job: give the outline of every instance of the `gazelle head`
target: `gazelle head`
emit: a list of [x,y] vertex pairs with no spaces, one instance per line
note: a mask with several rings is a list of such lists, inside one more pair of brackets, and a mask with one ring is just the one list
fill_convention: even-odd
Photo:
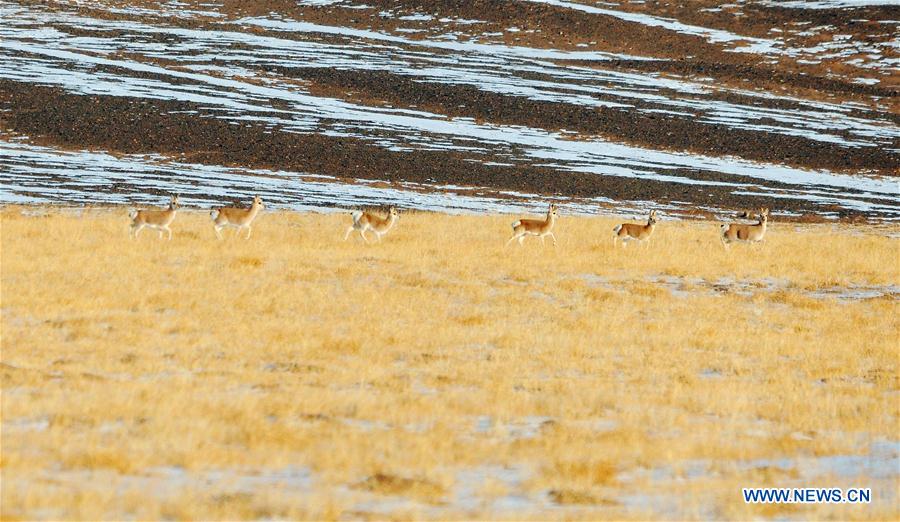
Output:
[[178,195],[173,195],[175,196],[171,196],[169,207],[169,208],[173,210],[178,208],[179,206],[179,199]]
[[768,218],[769,213],[769,209],[767,208],[760,208],[759,211],[759,218],[761,222],[766,222]]
[[260,207],[263,207],[263,203],[262,198],[258,195],[254,196],[253,205]]
[[399,213],[397,209],[393,206],[389,208],[389,216],[394,218],[398,218],[399,217]]
[[552,202],[549,206],[548,212],[548,216],[552,216],[553,218],[557,218],[558,216],[558,208],[555,203],[554,205]]
[[648,224],[653,225],[657,223],[658,222],[658,218],[656,210],[651,210],[648,220]]

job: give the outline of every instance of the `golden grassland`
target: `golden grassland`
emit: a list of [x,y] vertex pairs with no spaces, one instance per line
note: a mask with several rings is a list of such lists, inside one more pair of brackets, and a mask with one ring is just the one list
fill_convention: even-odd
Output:
[[[520,519],[768,518],[897,519],[898,471],[872,472],[886,461],[878,448],[897,444],[899,331],[898,295],[839,299],[841,289],[879,288],[900,282],[900,228],[772,223],[764,244],[723,250],[712,222],[661,222],[649,247],[612,248],[613,219],[560,217],[556,248],[534,239],[504,248],[513,217],[405,214],[380,244],[340,240],[350,216],[269,212],[258,217],[251,239],[216,240],[206,212],[181,212],[173,224],[174,240],[161,242],[151,230],[130,241],[125,208],[79,212],[9,207],[2,210],[2,515],[4,519],[502,518]],[[869,505],[746,505],[740,488],[751,487],[872,487],[874,499]]]

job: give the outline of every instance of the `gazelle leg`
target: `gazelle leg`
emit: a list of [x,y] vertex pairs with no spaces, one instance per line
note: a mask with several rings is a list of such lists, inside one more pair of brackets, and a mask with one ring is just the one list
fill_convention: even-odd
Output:
[[247,229],[247,234],[245,238],[246,239],[250,239],[251,234],[252,230],[251,226],[247,225],[249,226],[244,227]]
[[549,235],[553,241],[553,245],[556,246],[557,242],[557,241],[554,234],[551,232],[550,231]]
[[134,233],[134,237],[136,240],[139,236],[140,231],[143,229],[143,225],[138,225],[135,230]]
[[367,244],[369,242],[365,234],[365,229],[360,229],[359,232],[362,237]]
[[512,237],[506,242],[505,246],[508,246],[512,241],[516,240],[518,236],[514,233]]
[[351,225],[347,230],[344,236],[343,240],[346,241],[354,229],[355,228]]
[[525,235],[523,234],[522,234],[518,236],[518,242],[521,247],[523,244],[524,239]]
[[165,228],[165,229],[168,235],[168,240],[172,241],[173,234],[172,230],[168,227]]
[[546,245],[545,244],[545,239],[544,241],[545,235],[541,235],[539,236],[541,241],[542,246]]
[[221,227],[217,226],[214,227],[214,228],[216,235],[219,240],[222,240],[223,238],[220,231],[221,231]]

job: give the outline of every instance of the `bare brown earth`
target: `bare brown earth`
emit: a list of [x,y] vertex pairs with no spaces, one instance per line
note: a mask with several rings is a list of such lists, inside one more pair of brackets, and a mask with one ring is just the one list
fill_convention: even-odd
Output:
[[[370,72],[315,68],[278,68],[278,73],[313,81],[312,92],[341,97],[348,89],[365,96],[361,101],[378,100],[394,106],[413,106],[453,117],[469,117],[482,121],[555,130],[574,130],[581,134],[602,136],[611,140],[659,149],[686,151],[702,154],[712,151],[757,160],[810,168],[871,170],[884,174],[895,174],[900,168],[900,157],[882,149],[871,147],[849,149],[838,145],[777,134],[729,128],[724,125],[699,123],[695,120],[612,108],[539,101],[487,92],[471,86],[426,83],[382,71]],[[719,98],[733,101],[739,95],[723,96]],[[772,106],[792,104],[775,101]],[[653,104],[636,104],[641,107]]]
[[[773,62],[758,55],[728,52],[720,45],[707,42],[703,37],[679,33],[599,14],[588,14],[564,7],[534,3],[499,0],[435,0],[427,1],[381,0],[361,3],[372,9],[358,9],[351,3],[322,6],[303,5],[291,0],[224,0],[216,11],[234,18],[277,14],[282,17],[329,25],[394,33],[399,29],[419,29],[423,31],[405,34],[410,38],[423,38],[455,31],[460,41],[499,39],[507,43],[539,48],[578,49],[580,45],[615,53],[627,53],[639,56],[673,59],[697,72],[727,83],[773,77],[781,92],[803,94],[807,88],[826,89],[853,99],[855,94],[892,98],[900,93],[900,81],[896,74],[882,79],[882,85],[873,87],[851,83],[844,59],[820,64],[804,64],[784,56]],[[672,18],[684,23],[729,31],[748,37],[772,37],[771,29],[803,24],[800,28],[831,25],[840,33],[871,41],[889,41],[892,37],[891,27],[879,21],[900,19],[900,6],[873,6],[850,10],[828,9],[791,9],[752,4],[739,6],[739,15],[727,3],[702,0],[686,4],[652,1],[639,4],[622,2],[614,9]],[[201,17],[190,19],[160,16],[168,24],[185,27],[203,27],[215,20]],[[83,4],[77,12],[101,18],[134,19],[124,14],[112,15],[107,11]],[[401,16],[425,13],[439,19],[478,21],[470,23],[401,20]],[[828,32],[823,36],[794,36],[789,41],[800,47],[814,45],[833,32]],[[105,5],[156,7],[162,2],[139,0],[134,2],[106,1]],[[853,75],[872,76],[864,69],[851,67]],[[203,1],[193,0],[185,3],[201,10]],[[898,58],[898,52],[893,49],[884,58]],[[485,33],[502,33],[502,36],[486,37]],[[506,30],[510,27],[520,28],[515,34]],[[721,6],[721,11],[704,10]]]
[[[231,124],[199,104],[101,95],[79,95],[60,88],[0,80],[0,129],[50,146],[106,150],[115,153],[155,153],[207,164],[255,168],[274,168],[325,174],[340,178],[441,183],[572,197],[604,197],[617,200],[689,203],[698,207],[742,208],[762,203],[801,215],[824,209],[805,200],[736,195],[727,187],[674,184],[658,181],[572,172],[523,162],[505,166],[455,150],[390,150],[366,139],[295,133],[260,123]],[[878,116],[900,126],[897,74],[885,77],[838,59],[817,64],[801,64],[796,59],[737,52],[701,37],[557,6],[496,0],[366,1],[367,9],[355,9],[350,2],[318,8],[286,0],[261,1],[227,0],[213,9],[201,1],[186,1],[190,9],[215,10],[226,18],[164,15],[161,2],[145,1],[128,2],[111,1],[73,6],[65,2],[19,2],[47,6],[90,17],[203,29],[248,16],[272,17],[396,34],[405,28],[421,31],[401,34],[412,40],[456,32],[458,41],[500,42],[528,47],[620,53],[654,60],[567,61],[563,64],[680,78],[712,80],[716,85],[834,103],[853,102],[847,113],[862,120],[869,117],[867,109],[879,108]],[[296,82],[314,95],[347,100],[366,106],[412,108],[451,118],[471,118],[480,123],[520,126],[572,133],[572,139],[601,139],[650,149],[739,158],[800,168],[894,176],[900,173],[898,146],[852,147],[802,137],[738,128],[687,117],[634,110],[665,108],[648,101],[634,101],[634,108],[593,107],[491,92],[472,86],[421,81],[391,72],[299,67],[269,67],[256,73],[273,75],[285,82]],[[802,10],[767,7],[753,4],[717,9],[722,3],[703,1],[678,6],[660,2],[624,3],[615,9],[672,18],[684,23],[726,30],[749,37],[772,37],[771,28],[789,30],[800,19],[806,27],[832,25],[825,35],[791,36],[792,46],[810,46],[833,34],[849,34],[855,38],[883,41],[894,27],[880,22],[900,19],[899,7],[874,7],[850,10]],[[785,98],[752,98],[737,91],[719,90],[705,99],[790,111],[800,104]],[[666,172],[695,180],[746,183],[748,179],[715,172],[682,169]],[[75,35],[117,37],[116,31],[89,31],[59,24],[56,29]],[[240,30],[302,41],[308,36],[245,26]],[[119,54],[133,60],[175,68],[182,65],[154,56]],[[849,220],[865,217],[860,211],[836,206],[828,209]],[[107,7],[160,9],[160,14],[108,11]],[[876,77],[883,81],[875,85],[858,84],[854,79]],[[430,20],[401,20],[411,14],[430,14]],[[790,186],[766,181],[765,188],[776,191]],[[151,36],[163,44],[176,44],[166,35]],[[195,117],[174,111],[196,111]],[[95,70],[116,72],[104,66]]]
[[[266,168],[313,172],[345,178],[457,184],[574,197],[610,196],[619,200],[697,201],[707,205],[747,206],[745,200],[717,186],[673,185],[667,183],[573,172],[561,172],[551,168],[523,165],[511,167],[470,162],[464,154],[447,151],[390,151],[360,139],[328,137],[323,135],[276,132],[261,124],[232,125],[214,117],[197,118],[175,111],[204,111],[196,104],[154,100],[140,100],[110,96],[85,96],[68,94],[58,88],[27,86],[14,82],[0,81],[0,105],[9,114],[3,126],[15,134],[32,137],[38,144],[53,144],[72,149],[85,148],[125,153],[160,153],[197,163],[241,167]],[[801,212],[811,212],[815,209],[799,200],[780,201],[773,198],[767,202]],[[691,176],[738,182],[747,180],[717,174],[692,172]]]
[[[369,10],[350,9],[339,5],[315,8],[289,1],[255,2],[226,0],[223,9],[238,16],[263,16],[274,11],[288,17],[323,23],[390,31],[403,27],[423,28],[422,37],[446,32],[446,26],[427,22],[398,21],[399,16],[426,12],[437,18],[457,18],[484,22],[453,27],[465,38],[467,32],[475,36],[485,32],[504,32],[502,38],[506,43],[574,50],[580,44],[613,52],[674,59],[697,66],[715,77],[727,81],[731,75],[717,76],[714,67],[709,73],[704,64],[726,64],[753,68],[757,75],[791,76],[803,86],[811,75],[814,81],[825,81],[827,75],[846,76],[842,60],[829,61],[820,65],[803,64],[785,56],[772,63],[758,56],[725,51],[720,45],[709,43],[702,37],[683,34],[599,14],[588,14],[564,7],[502,0],[437,0],[426,2],[383,0],[364,3],[376,9]],[[773,37],[772,28],[788,28],[800,22],[810,27],[829,25],[837,27],[840,33],[872,41],[889,41],[892,37],[891,26],[878,24],[880,20],[900,20],[900,6],[876,6],[850,10],[828,9],[802,10],[753,4],[737,6],[731,3],[702,0],[688,3],[675,3],[655,1],[639,3],[620,2],[616,10],[673,18],[683,23],[730,31],[747,37]],[[896,77],[889,77],[885,88],[873,88],[870,93],[877,96],[896,96],[900,83]],[[823,36],[793,36],[788,41],[799,47],[812,46],[831,35],[827,33]],[[832,79],[832,84],[849,93],[858,92],[851,83]],[[389,18],[378,15],[388,9],[396,15]],[[898,58],[898,51],[890,51],[885,58]],[[522,30],[513,34],[506,31],[511,25]],[[866,73],[854,67],[853,73]]]

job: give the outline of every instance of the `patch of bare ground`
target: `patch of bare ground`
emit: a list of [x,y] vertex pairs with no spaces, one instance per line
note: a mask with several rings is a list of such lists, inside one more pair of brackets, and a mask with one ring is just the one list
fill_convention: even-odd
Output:
[[444,488],[438,484],[426,479],[416,478],[409,478],[380,472],[370,476],[356,486],[357,488],[386,495],[408,495],[429,497],[437,497],[444,493]]
[[[658,67],[661,72],[681,71],[713,78],[730,86],[800,96],[826,97],[829,101],[855,101],[873,106],[887,103],[892,111],[897,112],[896,96],[900,83],[898,77],[848,63],[853,57],[829,58],[813,64],[786,55],[766,56],[757,53],[729,52],[730,46],[710,42],[702,37],[625,20],[610,15],[585,13],[572,8],[529,2],[439,0],[428,3],[384,0],[362,4],[345,3],[315,6],[286,0],[266,1],[245,1],[227,0],[213,9],[225,18],[179,17],[160,9],[161,2],[105,2],[101,5],[120,9],[114,13],[97,5],[79,5],[75,12],[103,19],[127,19],[194,28],[222,28],[221,22],[238,23],[241,17],[271,17],[298,20],[325,25],[400,34],[411,40],[449,35],[459,41],[471,40],[567,50],[594,50],[661,59],[634,67],[644,71]],[[623,3],[614,10],[677,18],[681,22],[730,31],[746,37],[783,37],[786,45],[799,48],[813,46],[840,33],[870,43],[890,41],[891,26],[879,23],[883,19],[896,21],[895,9],[880,7],[852,11],[779,9],[753,4],[740,6],[739,16],[726,7],[714,12],[719,3],[709,2],[679,6],[661,2]],[[211,9],[198,0],[183,3],[188,9]],[[239,30],[259,34],[272,34],[264,28],[243,26]],[[805,36],[804,28],[827,25],[830,29]],[[881,83],[873,86],[852,82],[857,78],[879,79]],[[896,49],[884,47],[885,59],[898,57]],[[306,38],[290,32],[277,32],[280,38]],[[140,7],[148,11],[129,13],[123,7]],[[73,10],[67,3],[55,3],[59,9]],[[827,94],[815,94],[825,87]]]
[[[393,151],[361,138],[328,136],[316,133],[303,134],[281,131],[268,125],[249,123],[234,126],[198,104],[96,95],[74,95],[57,88],[0,81],[0,108],[4,109],[5,127],[13,135],[29,136],[37,143],[72,149],[96,149],[126,154],[147,153],[168,155],[198,163],[240,167],[267,168],[332,175],[339,178],[452,184],[531,193],[583,198],[606,197],[617,200],[650,200],[662,203],[669,201],[689,202],[698,207],[746,208],[767,205],[800,214],[820,211],[821,207],[800,199],[781,200],[773,197],[737,195],[728,186],[684,184],[565,171],[527,164],[509,166],[484,163],[490,159],[455,150],[423,150]],[[696,179],[745,182],[744,178],[706,171],[671,172]],[[835,206],[840,217],[847,218],[860,212]],[[786,187],[778,183],[767,183],[772,188]]]
[[[677,60],[678,61],[620,60],[604,62],[568,61],[585,67],[614,68],[647,73],[671,74],[683,79],[713,79],[716,86],[795,97],[800,99],[836,103],[850,101],[885,111],[878,114],[900,124],[900,90],[883,85],[866,85],[852,82],[849,78],[838,78],[813,75],[800,72],[775,70],[770,67],[753,65],[710,62],[695,59]],[[777,106],[782,103],[791,103],[770,98],[765,100],[766,104]]]
[[[526,2],[442,0],[428,3],[382,0],[365,3],[372,9],[351,9],[346,6],[332,5],[319,7],[299,6],[293,2],[282,2],[277,5],[236,2],[223,7],[243,15],[264,16],[276,12],[281,16],[330,25],[348,26],[393,32],[403,29],[414,30],[404,34],[413,39],[441,35],[452,29],[459,40],[499,41],[512,45],[576,50],[585,48],[610,52],[671,59],[758,67],[761,74],[774,74],[783,77],[799,74],[820,77],[855,77],[878,78],[888,90],[896,90],[900,84],[895,76],[885,76],[866,68],[848,65],[849,57],[826,60],[818,64],[799,62],[792,56],[767,57],[752,53],[729,52],[731,44],[712,43],[701,37],[621,19],[610,15],[587,13],[568,7]],[[798,48],[813,46],[838,34],[847,34],[870,43],[891,41],[890,26],[880,24],[880,20],[896,20],[900,8],[874,7],[858,10],[806,10],[775,8],[757,4],[741,5],[734,10],[726,7],[716,11],[721,2],[674,4],[665,1],[618,4],[613,10],[674,18],[683,23],[728,31],[741,36],[763,38],[784,37],[786,46]],[[830,27],[826,31],[809,35],[802,29],[810,27]],[[886,58],[896,58],[897,52],[891,47],[885,47]],[[478,20],[477,24],[454,25],[453,20]],[[423,20],[415,19],[416,15],[430,17]]]
[[578,505],[611,504],[615,503],[605,499],[599,498],[587,491],[564,489],[553,489],[548,492],[549,498],[554,502],[561,505]]
[[[714,155],[733,155],[755,160],[809,168],[849,170],[864,170],[886,174],[896,174],[900,168],[900,157],[879,147],[845,147],[835,144],[775,133],[748,130],[656,113],[643,113],[635,109],[652,108],[654,104],[631,101],[636,107],[628,110],[533,100],[524,97],[488,92],[473,86],[421,82],[412,78],[381,71],[349,71],[330,68],[278,68],[277,71],[313,81],[310,89],[314,94],[341,97],[349,90],[359,94],[351,98],[364,103],[379,100],[393,106],[412,106],[452,117],[470,117],[476,120],[499,124],[521,125],[552,130],[567,130],[589,135],[598,135],[615,142],[625,142],[644,147]],[[724,93],[710,98],[754,104],[754,102],[738,95]],[[770,104],[776,108],[796,104],[775,101]]]
[[[421,33],[404,33],[406,37],[413,39],[447,33],[448,23],[441,19],[478,20],[478,24],[455,24],[456,37],[461,40],[474,39],[486,40],[496,39],[498,33],[505,43],[543,48],[576,49],[579,44],[588,44],[595,50],[667,58],[680,58],[686,54],[701,55],[721,61],[734,61],[740,59],[697,36],[682,34],[608,16],[590,15],[564,7],[526,2],[509,2],[501,0],[439,0],[426,4],[382,0],[365,3],[366,9],[353,8],[353,4],[316,6],[300,4],[289,0],[225,0],[215,10],[233,21],[245,17],[263,17],[275,15],[280,18],[300,20],[326,25],[397,33],[398,29],[423,29]],[[97,17],[115,19],[138,19],[145,17],[178,25],[205,25],[207,20],[182,18],[172,16],[108,11],[98,7],[80,6],[78,11]],[[160,7],[158,2],[104,2],[104,5],[116,7],[141,6],[151,9]],[[430,20],[403,20],[403,16],[430,15]],[[203,2],[195,1],[187,5],[200,9]],[[69,9],[67,4],[56,4],[61,8]],[[506,30],[511,27],[519,30],[513,33]]]
[[[867,25],[880,20],[897,20],[900,15],[900,6],[878,5],[859,6],[852,9],[841,8],[829,9],[807,9],[791,7],[779,7],[776,2],[767,3],[757,2],[724,3],[719,0],[694,0],[689,3],[684,3],[654,0],[647,0],[640,2],[618,2],[614,9],[618,11],[639,13],[676,19],[682,23],[724,30],[747,36],[764,38],[772,36],[771,28],[779,28],[805,22],[816,25],[829,25],[849,28],[860,34],[867,34]],[[591,4],[580,0],[572,0],[572,3]]]
[[[900,19],[900,6],[882,5],[827,9],[805,9],[793,7],[779,7],[777,3],[745,2],[724,3],[716,0],[700,0],[687,3],[650,0],[639,2],[617,2],[615,6],[603,6],[619,11],[673,19],[684,24],[727,31],[737,35],[756,38],[780,38],[785,46],[796,49],[813,47],[824,42],[831,42],[836,35],[849,35],[852,40],[870,44],[887,43],[894,39],[895,22]],[[883,87],[895,91],[900,87],[900,79],[895,75],[884,75],[870,69],[847,64],[854,56],[842,56],[816,63],[799,62],[791,57],[781,57],[765,68],[780,76],[793,73],[823,78],[861,77],[879,79]],[[894,46],[884,45],[882,59],[897,59],[900,54]],[[749,65],[754,59],[745,55],[736,59]],[[711,62],[701,53],[690,53],[690,59],[699,56],[704,62]],[[736,60],[715,60],[715,63],[736,64]],[[571,0],[573,4],[593,5],[583,0]],[[745,53],[727,53],[735,56]]]
[[[684,79],[698,78],[705,80],[714,79],[716,86],[794,96],[807,100],[815,100],[833,103],[852,101],[873,107],[887,108],[891,111],[880,114],[900,124],[900,90],[885,84],[869,85],[855,83],[849,78],[817,76],[802,72],[776,70],[769,66],[749,63],[726,63],[719,61],[709,61],[691,56],[676,60],[610,60],[602,62],[575,60],[566,60],[560,63],[600,69],[613,69],[651,73],[671,74]],[[57,30],[77,36],[110,38],[124,34],[122,30],[103,31],[80,28],[64,24],[50,24]],[[121,51],[114,55],[170,67],[183,65],[177,61],[159,57]],[[732,93],[720,92],[707,95],[709,99],[736,100],[747,103],[747,97]],[[144,35],[150,41],[161,43],[177,43],[179,39],[171,35],[155,34]],[[796,102],[770,98],[765,100],[767,106],[796,106]],[[244,31],[260,34],[269,34],[265,29],[256,27],[244,27]],[[279,68],[293,74],[301,74],[305,69],[293,68]],[[297,35],[278,33],[279,38],[293,38]],[[334,75],[339,78],[342,72],[334,70]],[[363,76],[367,73],[358,70],[357,75]],[[237,44],[232,44],[234,50],[242,47]],[[354,74],[344,70],[343,74]]]
[[[357,9],[339,5],[316,7],[299,5],[290,0],[256,1],[225,0],[221,9],[236,16],[266,16],[273,12],[285,17],[320,23],[393,32],[400,28],[424,29],[419,37],[447,32],[447,24],[440,19],[477,20],[479,24],[460,24],[454,28],[462,39],[473,38],[486,39],[485,33],[503,33],[502,38],[506,43],[539,47],[572,48],[580,44],[593,42],[597,49],[612,52],[632,53],[662,57],[677,57],[679,48],[687,44],[705,54],[720,55],[721,50],[697,37],[677,34],[661,29],[624,21],[611,17],[589,17],[583,13],[562,7],[528,2],[512,2],[501,0],[437,0],[426,3],[405,1],[379,0],[364,3],[371,9]],[[430,20],[402,20],[403,16],[417,15],[430,15]],[[511,27],[518,28],[516,32],[506,31]],[[417,38],[416,33],[411,33],[408,37]]]

